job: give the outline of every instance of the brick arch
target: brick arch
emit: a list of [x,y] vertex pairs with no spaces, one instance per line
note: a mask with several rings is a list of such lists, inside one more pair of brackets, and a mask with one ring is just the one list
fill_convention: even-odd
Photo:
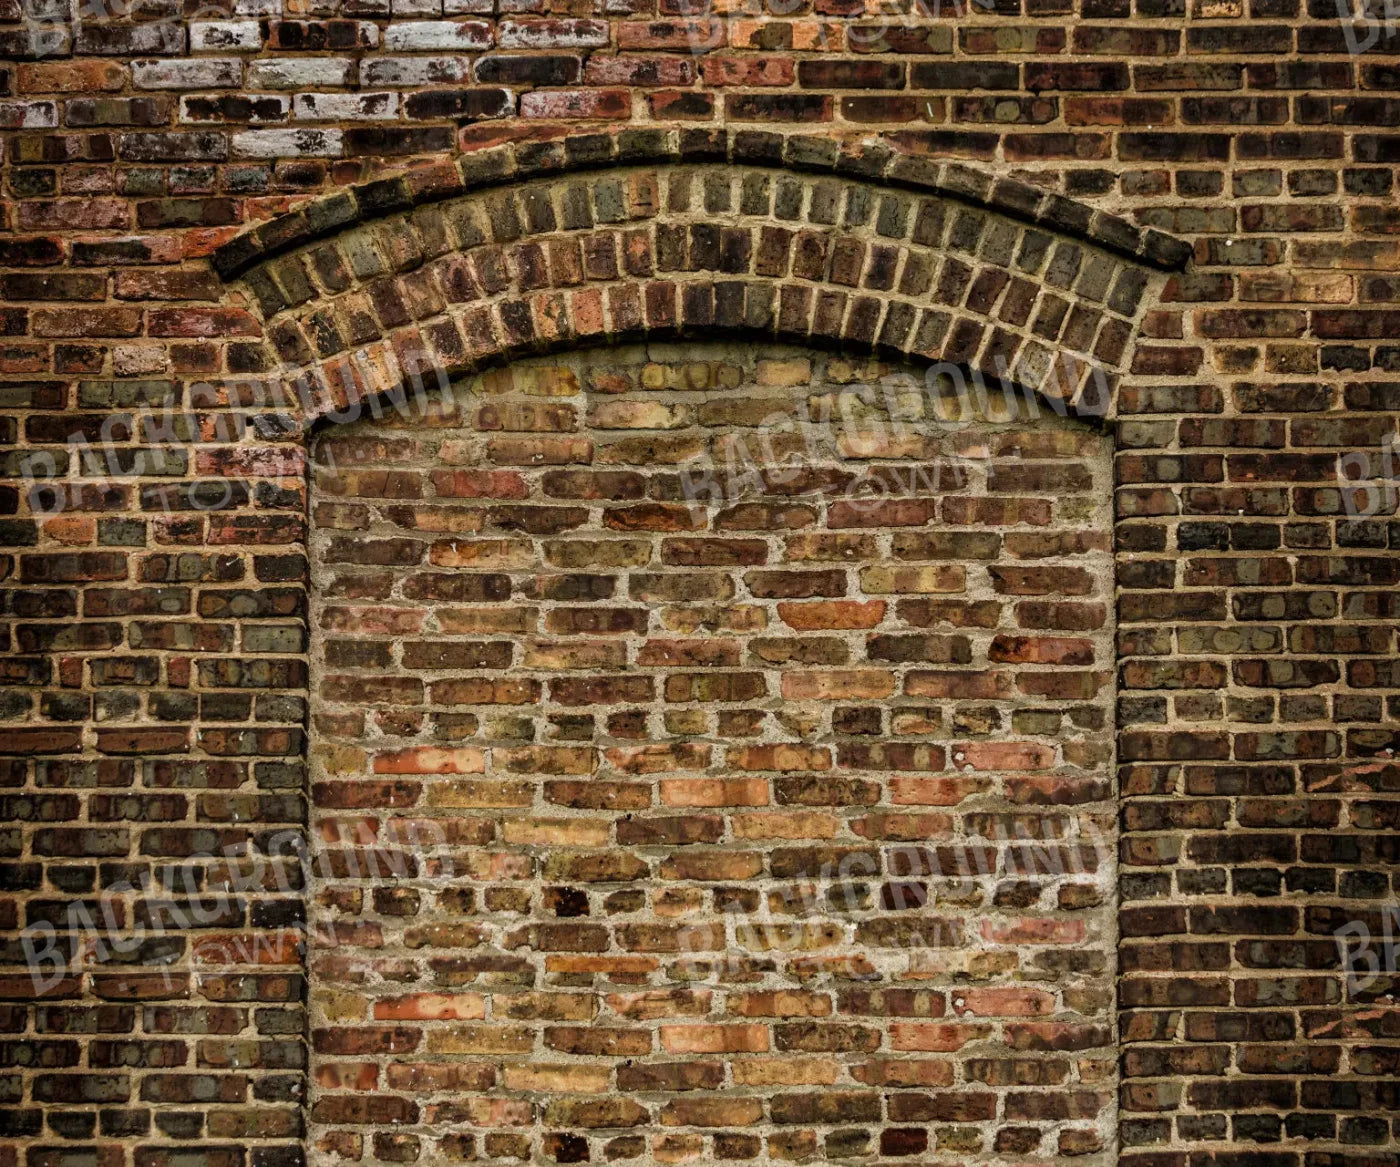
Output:
[[494,147],[461,159],[347,189],[269,221],[221,246],[212,259],[218,273],[237,284],[261,318],[261,338],[229,342],[229,372],[284,376],[299,399],[302,421],[355,414],[359,402],[398,392],[425,374],[448,379],[532,354],[602,343],[695,336],[715,330],[955,366],[1038,393],[1060,411],[1098,419],[1112,413],[1114,392],[1155,272],[1181,269],[1191,252],[1183,242],[1013,179],[994,179],[968,166],[901,154],[876,141],[847,146],[820,136],[760,132],[640,130]]
[[242,234],[215,252],[214,267],[250,311],[249,335],[224,346],[227,372],[287,384],[298,398],[301,424],[358,417],[358,404],[398,393],[421,372],[445,381],[549,351],[620,342],[742,333],[816,348],[832,346],[917,362],[948,362],[1032,389],[1062,412],[1093,419],[1112,413],[1112,388],[1160,274],[1186,264],[1187,245],[1045,191],[960,165],[901,155],[875,143],[853,148],[816,136],[745,132],[627,131],[546,143],[512,144],[333,194]]

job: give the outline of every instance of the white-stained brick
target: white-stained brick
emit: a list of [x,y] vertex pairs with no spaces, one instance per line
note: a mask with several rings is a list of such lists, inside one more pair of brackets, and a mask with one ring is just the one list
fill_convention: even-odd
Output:
[[113,370],[120,376],[136,376],[164,371],[168,367],[169,355],[166,349],[158,344],[121,344],[113,346],[112,353]]
[[558,49],[597,47],[607,47],[610,42],[610,27],[607,21],[584,19],[546,19],[525,21],[502,20],[499,27],[499,43],[502,48]]
[[401,94],[389,92],[370,93],[308,93],[295,95],[293,106],[295,118],[299,121],[391,120],[397,117],[401,100]]
[[259,21],[211,21],[191,23],[189,31],[192,51],[255,52],[262,48],[261,27]]
[[355,76],[355,62],[347,58],[333,57],[300,57],[284,59],[276,58],[249,63],[248,89],[293,89],[317,86],[333,87],[351,85]]
[[470,59],[463,57],[381,57],[363,60],[360,64],[360,83],[366,86],[410,86],[464,83],[470,79]]
[[168,18],[141,23],[98,22],[78,25],[76,29],[75,48],[79,54],[93,56],[149,54],[164,56],[182,55],[187,48],[186,31],[184,23]]
[[281,129],[249,130],[235,133],[232,138],[233,157],[244,158],[315,157],[338,157],[342,154],[343,136],[340,130],[306,129]]
[[132,63],[133,86],[138,89],[203,89],[240,87],[243,79],[243,63],[236,59],[211,59],[193,60],[139,60]]
[[400,24],[392,24],[385,30],[384,45],[386,49],[401,51],[426,50],[468,50],[489,48],[492,43],[492,28],[484,21],[411,21]]
[[53,101],[7,101],[0,103],[0,127],[7,130],[53,128],[58,125],[57,105]]

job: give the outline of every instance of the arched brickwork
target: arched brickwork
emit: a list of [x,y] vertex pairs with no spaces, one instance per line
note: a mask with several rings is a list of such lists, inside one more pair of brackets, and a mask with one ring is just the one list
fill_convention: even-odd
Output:
[[[209,378],[182,387],[156,377],[85,382],[80,397],[86,408],[169,411],[197,440],[83,494],[84,506],[138,504],[154,514],[154,548],[131,556],[108,549],[22,556],[21,581],[40,590],[18,608],[35,619],[82,611],[84,631],[29,643],[35,652],[101,644],[118,621],[131,621],[130,655],[93,658],[91,683],[148,687],[138,718],[117,692],[87,732],[60,721],[17,729],[8,740],[14,754],[34,756],[39,786],[102,790],[84,822],[67,794],[29,811],[57,824],[36,833],[33,853],[61,865],[65,857],[142,855],[162,876],[190,867],[196,880],[143,907],[126,895],[128,919],[157,934],[119,957],[92,957],[91,974],[57,979],[40,997],[47,1023],[70,1031],[24,1079],[27,1102],[15,1130],[34,1147],[42,1130],[82,1130],[95,1104],[154,1104],[161,1133],[212,1163],[278,1167],[300,1159],[305,1058],[302,1034],[304,893],[289,855],[303,820],[306,691],[305,445],[293,430],[320,419],[343,420],[425,374],[448,379],[537,352],[624,340],[735,334],[964,366],[1018,383],[1066,413],[1103,417],[1159,274],[1185,264],[1185,245],[1055,194],[952,164],[805,135],[712,131],[627,131],[495,149],[328,196],[230,241],[213,259],[228,292],[214,311],[151,310],[150,334],[207,342]],[[124,1135],[94,1136],[103,1163],[122,1161]],[[209,896],[227,911],[189,924],[188,908]],[[23,973],[8,987],[19,1000],[32,992]],[[43,441],[45,418],[28,435]]]
[[[367,404],[426,382],[430,390],[480,369],[550,352],[600,345],[721,335],[833,348],[849,353],[954,365],[1030,391],[1058,411],[1097,420],[1112,412],[1117,381],[1158,272],[1183,265],[1188,250],[1174,240],[1013,181],[991,181],[973,169],[895,154],[882,146],[852,149],[806,134],[642,132],[495,148],[445,165],[330,196],[230,242],[215,255],[215,267],[247,297],[249,337],[227,343],[227,372],[257,379],[285,378],[301,423],[358,419]],[[907,1126],[908,1119],[956,1122],[983,1111],[1008,1084],[978,1074],[1027,1074],[1042,1088],[1063,1072],[1062,1057],[1036,1061],[1038,1043],[1066,1042],[1081,1049],[1081,1069],[1057,1105],[1045,1092],[1012,1093],[994,1149],[1075,1156],[1102,1152],[1106,1131],[1105,1068],[1091,1052],[1103,1039],[1108,984],[1092,985],[1093,977],[1049,1006],[1037,990],[1022,1000],[1010,982],[987,981],[985,1010],[1048,1009],[1048,1029],[1010,1027],[991,1047],[1028,1041],[1019,1062],[978,1070],[977,1050],[957,1056],[969,1065],[923,1102],[904,1094],[884,1120],[876,1096],[862,1090],[862,1075],[928,1073],[932,1070],[855,1061],[839,1079],[848,1089],[836,1102],[852,1107],[850,1114],[816,1104],[810,1068],[781,1071],[810,1089],[767,1101],[762,1092],[727,1110],[716,1098],[656,1108],[660,1122],[691,1127],[684,1133],[658,1133],[651,1153],[802,1153],[801,1140],[781,1124],[806,1119],[821,1125],[824,1148],[830,1122],[857,1121],[875,1127],[873,1148],[901,1157],[917,1151],[926,1135]],[[448,1113],[437,1094],[448,1079],[469,1090],[489,1087],[485,1078],[464,1080],[450,1058],[420,1090],[409,1079],[428,1071],[413,1058],[422,1021],[450,1017],[459,997],[437,999],[417,984],[336,1037],[333,1010],[316,1012],[312,1130],[328,1149],[375,1158],[421,1142],[418,1134],[362,1147],[356,1131],[400,1108],[392,1122],[414,1128]],[[648,1109],[628,1100],[625,1121],[587,1101],[606,1065],[574,1073],[561,1064],[533,1077],[503,1064],[491,1080],[527,1089],[516,1109],[555,1080],[564,1093],[532,1122],[513,1111],[484,1147],[525,1149],[538,1137],[547,1156],[574,1153],[591,1142],[595,1152],[636,1154]],[[355,1098],[345,1056],[374,1056],[379,1039],[410,1043],[381,1067],[391,1094],[366,1111]],[[972,1011],[969,1026],[934,1027],[916,1040],[901,1023],[876,1045],[986,1040],[991,1031]],[[1103,828],[1103,816],[1091,808],[1107,788],[1069,775],[1059,793],[1041,792],[1050,803],[1087,801],[1083,814]],[[313,816],[317,832],[340,830],[360,807],[341,792]],[[823,1041],[861,1040],[834,1023],[800,1039],[789,1022],[790,1054],[819,1052]],[[768,1122],[770,1105],[779,1125],[760,1138],[743,1132],[711,1147],[707,1128],[723,1122]],[[326,976],[333,984],[354,984],[354,943],[326,951]],[[1093,894],[1073,885],[1060,894],[1091,919],[1090,947],[1104,944]],[[467,1024],[460,1042],[423,1047],[466,1053],[508,1035]],[[677,1030],[654,1047],[656,1088],[665,1080],[685,1033]],[[622,924],[617,944],[647,947],[667,924]],[[514,833],[578,842],[580,826],[517,826]],[[413,747],[384,754],[428,769],[449,752]],[[547,1026],[533,1036],[548,1057],[587,1051],[550,1045],[564,1030]],[[690,1017],[707,1039],[725,1037],[724,1009],[716,1003],[712,1027]],[[610,694],[617,684],[587,677],[558,682]],[[937,991],[887,1008],[934,1011]],[[380,924],[356,920],[353,913],[329,930],[371,928],[378,946]],[[821,777],[793,780],[810,788],[804,798],[829,801]],[[587,1140],[557,1129],[570,1112],[589,1130]],[[358,686],[353,674],[339,677],[341,708]],[[650,837],[640,821],[617,836],[635,841]],[[361,585],[341,572],[334,586],[354,596]],[[1036,784],[1057,779],[1031,777],[1020,795],[1034,805]],[[351,478],[374,485],[387,471],[381,467]],[[1090,749],[1078,758],[1090,769],[1105,762]],[[655,842],[668,839],[663,801]],[[389,780],[407,788],[418,776],[407,772]],[[642,1068],[624,1079],[632,1085],[649,1081]],[[860,928],[913,927],[893,919]],[[560,855],[558,863],[588,866],[583,857]],[[510,1030],[511,1042],[528,1038],[527,1025]],[[683,1024],[695,1003],[689,996],[677,1017]],[[459,1002],[484,1002],[478,991],[468,991]],[[449,1141],[442,1149],[466,1152],[467,1143]],[[635,1130],[603,1138],[612,1125]],[[818,993],[803,1006],[815,1009],[825,999]],[[546,797],[547,812],[568,797]],[[712,1058],[703,1073],[724,1073]],[[326,791],[340,791],[344,779],[332,779]],[[425,935],[447,923],[418,928]],[[665,1011],[659,996],[649,1008]]]
[[257,228],[221,247],[213,262],[222,275],[240,280],[263,323],[264,341],[229,344],[230,373],[289,371],[308,419],[340,412],[366,397],[392,392],[427,369],[450,378],[512,357],[590,344],[699,334],[710,329],[967,366],[991,378],[1012,381],[1087,417],[1107,414],[1154,268],[1180,268],[1190,253],[1179,241],[1012,180],[993,180],[967,167],[897,154],[878,143],[853,150],[804,134],[677,132],[626,133],[493,148],[448,164],[340,193]]

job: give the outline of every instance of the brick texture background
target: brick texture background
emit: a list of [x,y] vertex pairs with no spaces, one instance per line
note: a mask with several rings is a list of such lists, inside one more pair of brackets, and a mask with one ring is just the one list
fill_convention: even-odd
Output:
[[[354,1158],[702,1161],[1067,1155],[1087,1163],[1111,1160],[1115,1080],[1110,459],[1108,439],[1071,420],[1017,418],[896,436],[890,415],[924,394],[922,372],[772,350],[699,345],[605,348],[563,364],[524,361],[476,380],[425,418],[341,426],[318,442],[313,493],[312,835],[325,847],[311,898],[317,937],[333,941],[312,954],[312,1149]],[[687,506],[683,478],[698,449],[755,472],[720,501]],[[770,434],[826,412],[834,418],[798,466],[773,460]],[[855,385],[880,384],[885,400],[857,403]]]
[[[1041,0],[891,14],[872,2],[697,13],[667,2],[589,9],[364,3],[82,13],[35,0],[0,11],[4,234],[0,241],[0,430],[6,439],[4,785],[1,1161],[20,1165],[283,1167],[306,1155],[306,1065],[411,1063],[394,1034],[435,1028],[403,1019],[351,1058],[320,1050],[303,1011],[309,673],[306,443],[278,414],[329,413],[424,363],[456,371],[549,346],[724,328],[990,366],[999,355],[1051,398],[1075,398],[1092,366],[1110,374],[1117,615],[1117,785],[1121,806],[1118,1156],[1137,1167],[1392,1167],[1400,1157],[1399,1022],[1391,974],[1348,987],[1333,933],[1358,922],[1378,938],[1396,893],[1395,498],[1379,490],[1366,517],[1349,516],[1337,483],[1338,458],[1365,454],[1375,475],[1400,410],[1394,35],[1374,24],[1349,39],[1325,0],[1206,4]],[[431,1158],[351,1077],[313,1088],[363,1106],[324,1119],[367,1159]],[[552,223],[518,198],[515,236],[467,186],[506,188],[606,162],[623,178],[588,180],[588,215],[569,221],[566,190],[551,196]],[[628,176],[683,164],[710,173],[731,165],[768,171],[769,188],[653,204]],[[816,1157],[963,1158],[939,1133],[965,1123],[932,1115],[894,1124],[931,1140],[832,1148],[824,1126]],[[329,950],[366,943],[371,916],[395,936],[393,897],[330,909],[335,870],[315,885]],[[25,927],[74,962],[39,995],[25,968]],[[313,239],[367,234],[375,256],[317,269]],[[545,244],[620,223],[606,259]],[[781,1019],[727,1021],[748,986],[723,986],[705,1024],[797,1025]],[[1022,1161],[1096,1149],[1047,1141],[999,1152]],[[496,278],[485,251],[455,278],[447,268],[482,243],[512,251]],[[418,205],[473,207],[434,237]],[[333,816],[386,829],[392,808],[375,802]],[[623,220],[655,220],[631,269]],[[348,985],[344,1007],[415,991]],[[19,480],[33,466],[63,483],[32,499]],[[592,992],[490,984],[446,994]],[[541,1134],[530,1152],[549,1162],[579,1153]],[[947,1087],[867,1087],[924,1104]],[[519,1156],[471,1126],[477,1158]],[[846,822],[876,813],[846,804],[811,810]],[[909,1024],[884,998],[870,1029]],[[748,230],[749,251],[725,251],[723,227]],[[795,174],[799,213],[784,213],[782,174]],[[810,122],[798,146],[764,134]],[[886,710],[876,744],[902,742]],[[574,1134],[601,1158],[611,1136]],[[341,986],[353,969],[310,970]]]

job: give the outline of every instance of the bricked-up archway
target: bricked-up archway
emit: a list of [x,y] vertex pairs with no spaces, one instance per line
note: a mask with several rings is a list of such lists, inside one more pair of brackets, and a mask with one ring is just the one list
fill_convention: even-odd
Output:
[[[475,505],[452,498],[461,468],[430,463],[397,468],[398,447],[371,424],[365,437],[350,433],[328,446],[368,459],[365,470],[350,469],[338,487],[325,483],[318,510],[328,542],[317,608],[332,624],[319,630],[325,651],[342,654],[338,671],[322,660],[323,692],[313,692],[313,712],[324,720],[325,757],[312,758],[317,784],[315,827],[333,858],[312,913],[332,939],[311,968],[314,998],[312,1130],[324,1148],[393,1159],[430,1145],[434,1154],[543,1154],[565,1160],[590,1155],[802,1156],[819,1144],[828,1156],[861,1150],[900,1158],[938,1150],[965,1155],[1104,1156],[1112,1149],[1111,964],[1111,901],[1103,899],[1102,830],[1111,822],[1107,693],[1107,478],[1099,475],[1093,531],[1074,536],[1061,512],[1095,476],[1077,482],[1053,520],[1020,513],[1013,497],[996,497],[1012,476],[974,507],[973,530],[931,532],[929,547],[865,548],[862,568],[878,570],[871,554],[933,558],[930,564],[905,563],[891,593],[907,592],[884,620],[886,601],[828,578],[825,592],[795,598],[833,604],[829,618],[840,626],[848,604],[883,612],[877,628],[841,628],[843,660],[867,667],[798,670],[791,681],[822,690],[787,694],[785,678],[773,681],[772,697],[813,699],[821,710],[813,746],[789,725],[787,745],[769,729],[730,756],[707,742],[658,744],[657,766],[680,768],[675,786],[719,787],[712,804],[671,805],[653,789],[651,821],[619,826],[612,818],[552,820],[551,812],[587,809],[598,764],[623,774],[652,756],[645,745],[629,747],[613,716],[618,700],[644,704],[641,693],[620,694],[618,676],[569,675],[583,664],[558,664],[564,675],[521,680],[549,699],[565,692],[564,704],[582,701],[603,745],[571,746],[538,739],[561,729],[541,723],[523,745],[494,742],[481,709],[449,712],[437,698],[451,682],[438,672],[465,667],[464,644],[433,645],[433,633],[447,637],[425,591],[404,608],[401,588],[428,587],[442,572],[416,573],[419,555],[436,564],[438,538],[380,538],[358,534],[360,522],[415,525],[413,503],[377,503],[374,496],[403,488],[406,499],[427,499],[485,523],[528,524],[530,507],[491,497],[490,482],[503,482],[533,503],[552,501],[542,475],[522,475],[507,453],[465,475],[484,475]],[[248,338],[225,349],[230,373],[286,378],[300,420],[355,420],[372,404],[537,353],[718,334],[822,346],[847,353],[953,364],[1033,391],[1056,412],[1099,418],[1113,411],[1113,393],[1155,270],[1184,264],[1187,249],[1172,239],[1014,181],[993,181],[969,168],[895,154],[878,144],[852,150],[820,138],[759,133],[626,132],[484,151],[454,166],[429,169],[333,196],[258,229],[220,250],[215,266],[248,292]],[[766,879],[802,882],[838,854],[873,855],[880,896],[929,893],[928,881],[911,880],[910,857],[884,854],[910,843],[933,867],[989,858],[999,886],[985,889],[988,916],[963,960],[976,968],[907,967],[895,977],[822,969],[820,988],[762,977],[754,990],[692,993],[665,954],[677,931],[664,918],[692,894],[723,899],[723,888],[685,882],[742,878],[724,863],[756,863]],[[408,860],[415,876],[429,886],[393,888],[383,871],[357,881],[355,864],[378,848],[394,850],[421,797],[426,820],[444,818],[432,799],[448,796],[485,813],[445,818],[454,842],[480,851],[475,864],[541,862],[523,883],[495,889],[493,903],[462,899],[485,889],[460,888],[444,893],[469,920],[456,923],[430,884],[442,856]],[[832,807],[832,832],[792,838],[792,846],[734,848],[730,780],[717,771],[752,764],[753,772],[737,781],[756,804]],[[533,935],[589,934],[593,957],[561,954],[535,962],[509,950],[454,956],[450,938],[465,928],[476,942],[501,945],[501,930],[470,919],[473,912],[521,912],[517,942],[546,956],[552,944]],[[978,543],[985,557],[990,540],[1016,561],[1002,570],[969,558],[980,590],[1039,596],[1015,605],[987,597],[967,611],[919,598],[919,591],[967,570],[950,548]],[[575,614],[584,628],[600,617],[583,610],[591,596],[566,611],[549,588],[569,588],[585,576],[627,591],[628,581],[585,571],[512,582],[508,573],[486,572],[505,593],[477,599],[531,610],[531,595],[546,602],[545,621]],[[1071,735],[1063,746],[1044,741],[1008,742],[1017,758],[1006,758],[970,739],[1012,730],[1012,710],[993,707],[1009,699],[1026,705],[1023,718],[1061,719]],[[928,706],[903,675],[941,654],[972,667],[936,670],[928,682],[949,702],[947,726],[931,727],[945,712]],[[889,530],[948,522],[938,500],[917,493],[895,501]],[[538,813],[509,824],[487,788],[515,803],[536,756],[543,758]],[[542,663],[502,629],[494,643],[482,643],[477,670]],[[688,856],[685,834],[677,805],[731,846],[713,856]],[[406,557],[404,578],[388,587],[401,609],[367,602],[398,568],[389,561],[362,573],[381,546]],[[906,918],[847,922],[849,942],[920,929]],[[551,409],[507,401],[505,429],[549,429]],[[623,915],[609,925],[551,922],[561,896],[581,912]],[[615,509],[649,514],[659,531],[680,507],[664,491],[649,504]],[[1062,449],[1046,434],[1045,457],[1087,457],[1097,438],[1070,438]],[[758,692],[727,702],[697,691],[689,700],[726,706],[730,722],[760,698]],[[1045,475],[1038,488],[1024,478],[1021,489],[1054,491],[1067,481],[1052,464],[1030,470]],[[804,631],[778,615],[776,594],[761,597],[759,610],[789,634]],[[787,551],[778,546],[763,553],[774,578],[783,577]],[[589,1044],[621,1039],[608,1017],[638,1030],[615,1050]],[[631,920],[612,906],[640,892],[642,916]],[[576,774],[550,769],[566,754],[575,767],[585,752],[594,760]],[[650,786],[615,778],[597,787],[646,793]],[[362,649],[337,634],[358,625],[370,633]],[[941,872],[934,879],[934,903],[959,881]],[[981,784],[983,768],[1012,767],[989,788]],[[925,797],[960,810],[910,812]],[[833,705],[845,685],[866,708]],[[836,502],[820,496],[814,511],[825,525]],[[988,676],[997,680],[980,714],[975,703]],[[728,643],[725,665],[743,665],[741,646]],[[665,713],[624,710],[644,727]],[[372,1131],[380,1123],[408,1127],[402,1138]],[[850,734],[856,720],[873,712],[880,724]],[[456,612],[442,618],[491,620],[490,612]],[[705,1054],[721,1055],[697,1064],[693,1081],[682,1063]],[[840,1070],[828,1078],[812,1067],[824,1057]],[[353,739],[366,732],[384,748],[366,750]],[[893,685],[883,701],[861,683]],[[439,938],[444,951],[414,960],[414,948],[432,949]],[[637,1068],[619,1070],[618,1056],[629,1049]],[[939,831],[948,833],[951,847],[926,846]],[[471,694],[458,694],[445,704],[481,697],[479,677]],[[1034,868],[1047,864],[1063,868],[1052,881]],[[862,735],[901,737],[872,748]],[[833,776],[817,765],[817,756],[836,759]],[[724,1094],[742,1086],[743,1099],[728,1107]],[[613,1090],[630,1095],[614,1104],[597,1102]],[[560,1004],[588,1015],[551,1017]],[[420,710],[407,691],[414,686],[429,702]],[[1099,566],[1086,574],[1075,556],[1087,556]],[[616,880],[622,885],[610,897],[596,891]],[[957,630],[968,621],[979,627],[973,638]],[[970,773],[968,790],[958,793],[960,771]],[[725,1045],[761,1038],[765,1048]],[[896,663],[878,658],[889,653],[914,655]],[[645,641],[644,629],[627,625],[633,640]],[[469,1127],[444,1139],[442,1125]],[[343,505],[327,498],[330,491],[349,493]],[[961,975],[967,995],[948,992]],[[892,722],[898,702],[906,706],[899,726]],[[680,891],[665,886],[668,875],[682,880]],[[454,1107],[444,1095],[471,1094]],[[920,711],[931,724],[910,729]],[[617,618],[639,619],[635,604]],[[1047,809],[1058,803],[1075,808],[1070,814]],[[404,670],[397,679],[380,675],[393,667]],[[804,1019],[800,1010],[832,1010]],[[630,658],[607,667],[638,667]],[[449,847],[460,866],[465,850]],[[1023,683],[1017,662],[1031,666]],[[990,847],[982,835],[1004,836]],[[385,992],[385,977],[401,991]],[[609,861],[632,865],[614,872]],[[721,1044],[687,1047],[690,1040]]]
[[[624,132],[493,149],[323,198],[231,241],[214,259],[228,286],[214,309],[151,308],[148,336],[191,340],[189,358],[218,376],[185,384],[135,372],[79,386],[80,419],[61,415],[58,387],[36,383],[27,439],[59,447],[75,427],[99,427],[106,411],[175,410],[178,451],[132,470],[145,434],[117,440],[118,481],[72,488],[83,509],[138,508],[152,514],[149,546],[126,551],[120,521],[94,550],[23,552],[24,617],[62,623],[81,611],[83,625],[35,624],[22,643],[38,685],[55,678],[38,720],[8,733],[9,749],[38,759],[11,767],[43,788],[97,790],[89,801],[66,793],[23,810],[46,821],[30,834],[35,867],[15,872],[23,887],[57,890],[26,908],[30,922],[57,913],[97,885],[74,860],[102,860],[102,879],[194,866],[194,885],[128,908],[127,922],[160,934],[114,957],[87,950],[91,975],[60,978],[40,995],[46,1024],[68,1033],[43,1054],[59,1060],[21,1073],[25,1100],[14,1129],[36,1149],[56,1130],[92,1138],[112,1161],[127,1151],[120,1114],[109,1136],[93,1124],[95,1105],[158,1107],[157,1137],[139,1161],[160,1162],[173,1142],[218,1163],[288,1164],[300,1157],[302,1044],[299,927],[306,903],[287,862],[266,860],[301,823],[306,684],[303,446],[282,422],[353,415],[352,402],[400,388],[406,372],[440,369],[451,377],[550,347],[722,331],[1012,372],[1068,411],[1099,415],[1113,401],[1084,385],[1112,387],[1157,272],[1185,264],[1185,245],[1050,192],[954,164],[811,136],[703,130]],[[189,902],[231,885],[219,915],[190,922]],[[36,993],[22,972],[4,986],[19,1001]],[[91,725],[76,724],[71,689],[89,703]],[[491,218],[508,193],[514,220]],[[211,510],[205,479],[224,477]],[[121,330],[134,310],[104,311]]]
[[924,1157],[1107,1164],[1113,1153],[1115,1087],[1111,440],[1082,422],[995,401],[944,420],[918,366],[733,340],[612,346],[512,362],[409,411],[328,429],[315,442],[311,518],[311,826],[318,861],[310,891],[311,1147],[355,1160],[722,1161]]

